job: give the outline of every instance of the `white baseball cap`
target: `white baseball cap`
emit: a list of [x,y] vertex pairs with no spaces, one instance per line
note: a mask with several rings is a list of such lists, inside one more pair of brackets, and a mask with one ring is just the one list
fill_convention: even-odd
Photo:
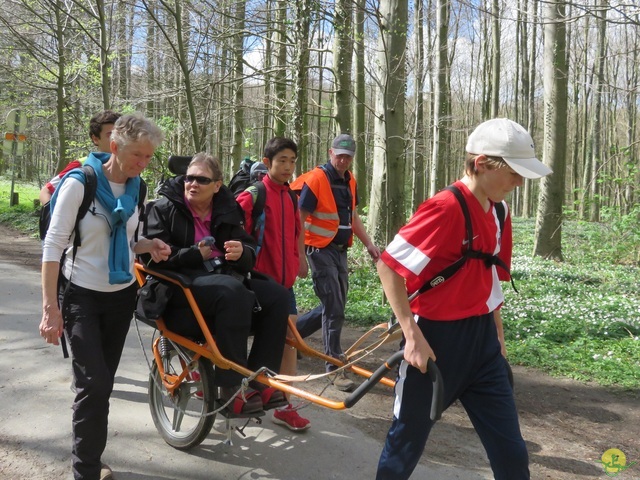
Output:
[[536,158],[534,146],[532,138],[525,128],[517,123],[505,118],[496,118],[482,123],[469,135],[466,147],[466,151],[471,154],[501,157],[512,169],[523,177],[531,179],[539,178],[552,173],[551,169]]

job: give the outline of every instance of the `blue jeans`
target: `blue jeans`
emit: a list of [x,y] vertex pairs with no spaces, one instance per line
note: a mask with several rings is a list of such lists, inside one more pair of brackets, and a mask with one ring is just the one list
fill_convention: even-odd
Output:
[[106,445],[109,407],[109,399],[113,389],[114,379],[135,307],[137,284],[135,283],[117,292],[102,292],[90,290],[71,284],[61,302],[65,331],[69,339],[76,390],[76,395],[73,405],[73,418],[72,423],[73,435],[72,466],[75,479],[91,480],[100,478],[101,456]]
[[[496,480],[526,480],[530,478],[526,445],[521,435],[513,393],[508,377],[506,360],[501,354],[493,314],[454,321],[431,321],[420,317],[418,325],[437,357],[436,363],[442,373],[444,389],[444,407],[448,407],[456,400],[460,400],[484,446]],[[409,478],[422,454],[433,423],[429,417],[431,404],[432,386],[429,376],[403,361],[400,366],[396,388],[393,420],[378,465],[377,480]]]
[[[347,250],[340,251],[330,246],[323,249],[307,247],[307,258],[311,268],[314,290],[321,302],[321,315],[319,315],[319,307],[298,318],[296,326],[303,338],[322,328],[324,348],[324,354],[338,359],[343,353],[340,340],[341,332],[345,319],[345,310],[348,288]],[[327,362],[325,370],[330,371],[338,368]]]

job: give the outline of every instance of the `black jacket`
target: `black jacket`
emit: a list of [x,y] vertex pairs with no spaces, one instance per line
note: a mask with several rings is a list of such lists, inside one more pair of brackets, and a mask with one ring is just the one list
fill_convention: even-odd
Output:
[[[168,260],[152,265],[162,269],[170,269],[192,274],[205,273],[202,256],[195,244],[195,228],[192,215],[184,200],[184,175],[165,180],[158,193],[163,197],[148,204],[145,217],[144,236],[149,239],[158,238],[170,245],[172,251]],[[244,246],[242,256],[236,261],[226,262],[226,267],[244,275],[254,267],[256,240],[244,230],[244,213],[231,192],[226,186],[222,186],[213,199],[211,219],[211,234],[214,238],[216,247],[224,253],[224,242],[231,240],[240,240]],[[150,259],[150,255],[141,257],[146,264]]]

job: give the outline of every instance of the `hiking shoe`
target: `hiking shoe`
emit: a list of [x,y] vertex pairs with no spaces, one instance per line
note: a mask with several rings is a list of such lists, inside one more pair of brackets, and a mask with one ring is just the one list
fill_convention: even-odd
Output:
[[355,387],[355,383],[349,378],[344,370],[340,370],[335,376],[332,381],[332,384],[339,390],[345,392],[351,392]]
[[297,413],[297,409],[290,404],[283,408],[274,410],[272,421],[276,424],[284,426],[295,432],[303,431],[310,428],[310,421],[307,419],[302,417]]
[[101,466],[100,475],[99,480],[113,480],[113,473],[110,467],[107,465],[103,463]]

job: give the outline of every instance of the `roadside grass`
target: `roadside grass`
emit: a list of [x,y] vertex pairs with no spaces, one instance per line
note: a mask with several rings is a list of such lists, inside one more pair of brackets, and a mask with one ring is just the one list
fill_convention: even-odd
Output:
[[[535,220],[514,218],[514,244],[512,272],[519,294],[507,283],[503,284],[506,299],[503,314],[507,350],[510,363],[534,367],[553,375],[567,376],[582,381],[594,381],[602,385],[629,390],[640,389],[640,271],[638,260],[637,224],[626,230],[623,236],[610,233],[618,228],[611,222],[603,225],[570,220],[563,225],[563,250],[566,259],[562,264],[532,256]],[[356,241],[350,253],[350,288],[346,314],[348,323],[367,327],[387,320],[391,317],[391,309],[384,302],[379,280],[364,248]],[[318,305],[309,278],[295,284],[300,311],[305,311]]]
[[[509,362],[537,368],[550,374],[566,376],[583,381],[594,381],[604,386],[633,390],[640,388],[640,299],[639,226],[637,216],[635,221],[610,219],[604,225],[570,220],[563,225],[563,251],[566,261],[558,263],[532,256],[534,235],[534,220],[514,218],[514,249],[512,271],[519,293],[514,292],[508,283],[503,284],[506,299],[503,314]],[[349,324],[367,327],[390,320],[391,311],[383,299],[382,290],[374,267],[361,243],[356,240],[349,256],[350,288],[346,314]],[[0,221],[31,235],[37,235],[37,217],[32,203],[39,191],[37,186],[16,184],[15,189],[20,194],[20,205],[9,208],[10,181],[0,178]],[[295,286],[299,310],[303,312],[319,305],[312,288],[311,278],[298,280]]]
[[13,207],[9,207],[11,194],[11,182],[10,178],[0,177],[0,223],[8,224],[19,230],[31,235],[37,235],[38,229],[38,218],[36,210],[34,206],[34,200],[38,199],[40,188],[34,183],[24,183],[16,181],[14,185],[14,193],[18,193],[19,203]]

